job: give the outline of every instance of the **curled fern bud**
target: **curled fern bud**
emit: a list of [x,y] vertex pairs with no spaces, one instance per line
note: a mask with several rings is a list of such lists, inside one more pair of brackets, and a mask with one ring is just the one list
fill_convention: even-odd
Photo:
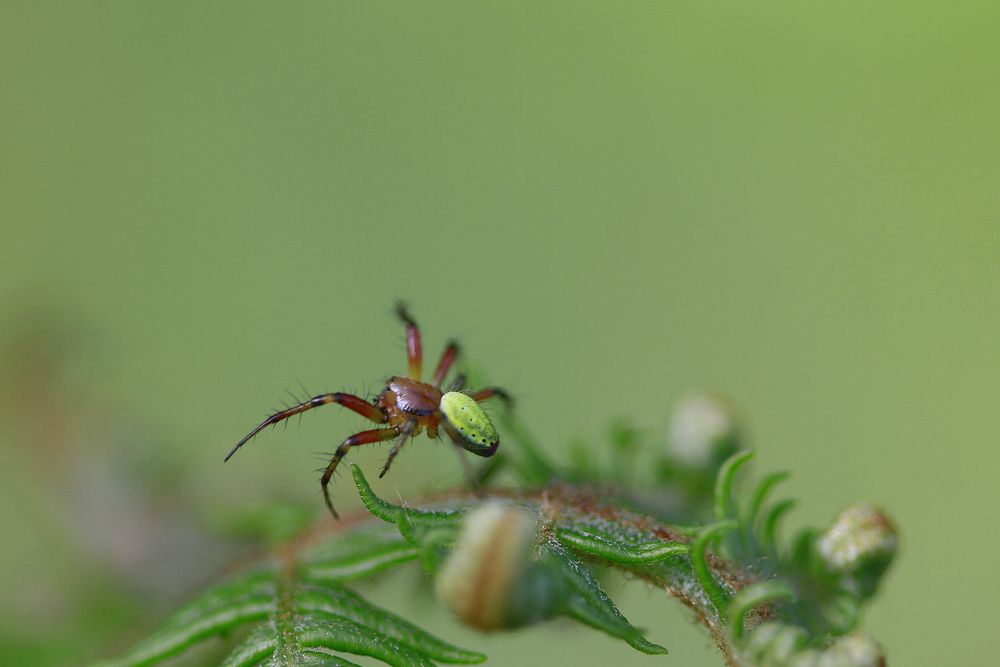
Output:
[[668,450],[671,457],[687,467],[714,472],[724,460],[737,451],[739,444],[737,424],[734,408],[728,400],[718,395],[701,392],[694,392],[684,396],[675,404],[669,428]]
[[774,621],[761,624],[749,635],[745,644],[739,652],[742,664],[750,666],[763,665],[780,665],[789,664],[792,658],[803,651],[807,641],[807,635],[803,629]]
[[756,628],[739,651],[740,664],[750,667],[762,667],[772,665],[781,665],[809,667],[885,667],[885,659],[881,648],[873,639],[861,634],[853,634],[841,637],[826,647],[809,647],[806,631],[798,627],[776,622],[766,622]]
[[821,667],[884,667],[886,663],[881,647],[870,637],[860,634],[853,634],[841,638],[825,650],[817,664]]
[[522,508],[500,503],[487,503],[469,514],[464,521],[454,548],[437,575],[435,589],[438,597],[463,623],[484,631],[520,627],[551,617],[560,609],[566,596],[561,579],[542,561],[537,559],[538,517]]
[[891,563],[898,549],[898,539],[895,527],[889,518],[878,508],[867,503],[853,503],[843,510],[818,542],[818,551],[828,567],[833,571],[845,575],[850,586],[861,599],[869,597],[875,590],[882,575]]

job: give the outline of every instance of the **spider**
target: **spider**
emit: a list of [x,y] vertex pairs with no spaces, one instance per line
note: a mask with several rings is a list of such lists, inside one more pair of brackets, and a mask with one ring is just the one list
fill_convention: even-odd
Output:
[[322,394],[271,415],[247,434],[229,451],[224,460],[228,461],[241,447],[265,428],[322,405],[336,403],[357,413],[382,427],[355,433],[341,443],[323,472],[320,481],[326,505],[335,518],[339,518],[331,500],[329,483],[341,460],[352,447],[395,439],[379,477],[383,477],[407,440],[426,430],[430,439],[438,439],[440,426],[456,446],[483,457],[490,457],[497,451],[500,441],[497,431],[479,403],[496,396],[511,405],[511,396],[499,387],[488,387],[468,394],[462,392],[465,379],[460,373],[446,392],[440,387],[459,353],[458,343],[452,339],[446,344],[429,383],[422,381],[422,345],[419,327],[403,302],[396,304],[395,312],[406,328],[408,375],[390,377],[375,401],[371,403],[355,395],[339,392]]

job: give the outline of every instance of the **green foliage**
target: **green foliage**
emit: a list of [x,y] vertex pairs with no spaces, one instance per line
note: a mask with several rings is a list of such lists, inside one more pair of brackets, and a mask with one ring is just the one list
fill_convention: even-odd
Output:
[[402,551],[389,539],[378,549],[367,534],[361,540],[347,539],[348,546],[335,555],[319,550],[319,556],[297,567],[288,551],[274,564],[246,572],[203,594],[176,613],[162,627],[119,658],[101,663],[99,667],[135,667],[155,664],[208,637],[224,635],[237,628],[252,624],[249,633],[237,644],[223,664],[227,667],[322,665],[352,665],[333,651],[374,657],[392,665],[433,665],[435,661],[449,663],[480,663],[486,656],[454,647],[393,614],[366,601],[337,581],[375,572],[403,560]]
[[[236,631],[238,639],[224,666],[350,665],[340,654],[366,655],[395,666],[480,662],[485,656],[453,646],[364,599],[344,585],[411,562],[419,562],[427,576],[436,579],[439,598],[463,621],[482,629],[511,629],[563,616],[616,637],[645,654],[667,653],[622,615],[599,583],[601,569],[615,568],[651,583],[690,608],[716,641],[727,664],[749,667],[819,665],[830,667],[877,667],[882,649],[872,640],[856,633],[863,604],[873,595],[897,548],[893,526],[878,510],[866,505],[850,506],[825,533],[806,528],[786,544],[779,539],[778,522],[794,504],[788,498],[770,502],[768,498],[787,473],[766,474],[747,494],[738,491],[740,476],[754,454],[745,449],[697,474],[713,476],[713,481],[675,487],[669,481],[690,468],[649,447],[642,431],[620,421],[609,431],[614,460],[609,466],[579,450],[573,466],[561,467],[549,461],[525,428],[507,415],[507,432],[516,434],[515,445],[481,471],[484,479],[507,473],[516,481],[513,490],[491,489],[485,498],[459,493],[419,508],[397,506],[376,495],[357,465],[351,471],[367,515],[331,536],[308,532],[278,547],[272,559],[206,592],[120,658],[100,664],[104,667],[152,665],[203,639]],[[530,528],[533,537],[516,549],[514,540],[483,542],[510,521]],[[635,465],[641,455],[653,451],[654,465]],[[475,598],[472,607],[460,598],[468,593]],[[652,479],[642,479],[642,470],[653,471]]]
[[[548,591],[563,598],[552,609],[623,640],[644,653],[666,653],[665,649],[644,639],[641,632],[628,623],[586,567],[578,560],[577,555],[601,557],[614,542],[605,535],[595,534],[586,517],[579,516],[571,520],[559,518],[551,531],[540,548],[539,559],[551,564],[546,575],[559,581],[555,585],[545,582]],[[363,504],[376,516],[395,525],[403,537],[426,553],[423,561],[432,574],[437,570],[446,552],[453,546],[461,520],[465,513],[461,511],[417,511],[389,504],[375,495],[359,466],[353,465],[352,470]],[[632,549],[621,547],[612,554],[624,560],[650,560],[651,546],[659,550],[651,557],[660,559],[686,552],[686,545],[678,544],[648,543]],[[562,536],[571,533],[575,539],[564,541]],[[536,512],[542,510],[537,504],[528,502]]]

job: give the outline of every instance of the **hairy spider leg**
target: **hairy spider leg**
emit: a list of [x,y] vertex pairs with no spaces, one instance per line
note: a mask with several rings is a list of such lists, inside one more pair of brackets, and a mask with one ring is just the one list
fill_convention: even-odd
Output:
[[329,482],[340,461],[352,447],[385,441],[400,435],[400,428],[386,428],[363,431],[350,436],[339,445],[330,462],[324,471],[320,481],[326,505],[334,517],[339,519],[339,516],[333,506],[329,491]]
[[498,387],[486,387],[470,394],[470,397],[477,402],[481,402],[495,397],[499,398],[509,407],[513,405],[513,399],[507,391]]
[[407,352],[409,371],[409,375],[412,379],[420,380],[422,373],[422,349],[420,332],[417,324],[409,312],[406,304],[399,301],[396,305],[396,314],[398,318],[404,322],[406,326]]
[[464,373],[459,373],[453,380],[448,390],[453,392],[456,391],[461,391],[465,386],[467,379]]
[[[478,403],[488,400],[495,397],[501,399],[508,407],[512,407],[514,402],[513,397],[505,390],[499,387],[488,387],[469,393],[469,396]],[[462,391],[465,387],[467,379],[464,374],[458,373],[447,391],[454,392]]]
[[389,470],[394,459],[401,450],[404,445],[416,429],[416,421],[410,420],[399,429],[400,434],[389,453],[382,469],[379,475],[380,479],[384,477]]
[[434,386],[440,388],[443,381],[446,375],[456,359],[460,350],[457,341],[450,340],[444,349],[436,367],[431,381]]
[[483,497],[483,490],[480,482],[480,478],[471,462],[465,457],[465,450],[463,446],[459,435],[450,424],[445,421],[442,424],[452,443],[455,452],[461,463],[466,481],[470,489],[479,497]]
[[228,461],[239,448],[268,426],[274,425],[293,416],[326,404],[336,403],[357,413],[375,423],[385,423],[386,417],[376,406],[355,395],[339,392],[318,395],[302,403],[271,415],[240,440],[225,457],[224,461]]
[[[482,497],[483,493],[482,484],[495,470],[501,462],[497,457],[491,458],[491,462],[486,465],[482,471],[476,471],[474,467],[464,454],[465,449],[462,445],[460,437],[446,421],[443,425],[455,448],[456,453],[460,459],[469,485],[476,495]],[[509,409],[513,406],[513,399],[507,391],[498,387],[487,387],[471,393],[470,397],[477,402],[482,402],[495,397],[501,399]],[[465,375],[458,375],[451,391],[460,391],[465,382]]]

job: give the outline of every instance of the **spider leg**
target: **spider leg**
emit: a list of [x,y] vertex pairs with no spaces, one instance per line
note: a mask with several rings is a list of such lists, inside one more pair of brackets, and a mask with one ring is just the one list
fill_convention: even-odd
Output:
[[448,391],[461,391],[464,387],[467,379],[464,373],[459,373],[452,382]]
[[399,432],[400,434],[389,453],[382,469],[379,475],[380,479],[384,477],[388,471],[394,459],[413,433],[416,423],[411,420],[402,426]]
[[477,402],[481,402],[495,397],[500,398],[508,408],[513,407],[514,401],[510,394],[504,389],[497,387],[486,387],[470,394],[470,397]]
[[399,300],[396,305],[396,315],[406,326],[407,350],[409,374],[412,379],[420,380],[422,373],[422,349],[420,332],[417,324],[411,315],[405,303]]
[[440,387],[445,377],[458,355],[460,350],[458,343],[454,340],[450,340],[443,351],[433,375],[432,382],[433,386]]
[[479,476],[471,463],[464,455],[464,448],[461,443],[461,439],[451,426],[445,423],[444,429],[452,443],[455,451],[460,460],[467,483],[471,490],[479,497],[483,497],[484,493],[480,481]]
[[228,461],[236,451],[266,427],[276,424],[293,416],[323,405],[331,403],[337,403],[359,414],[376,423],[384,423],[386,419],[385,415],[374,405],[358,397],[351,394],[336,392],[316,396],[302,403],[278,412],[268,417],[245,436],[229,451],[224,460]]
[[351,448],[356,446],[384,441],[396,437],[401,432],[396,428],[388,428],[384,429],[376,429],[359,432],[345,439],[338,447],[320,480],[325,502],[333,516],[340,519],[333,506],[329,491],[329,482],[341,460]]

